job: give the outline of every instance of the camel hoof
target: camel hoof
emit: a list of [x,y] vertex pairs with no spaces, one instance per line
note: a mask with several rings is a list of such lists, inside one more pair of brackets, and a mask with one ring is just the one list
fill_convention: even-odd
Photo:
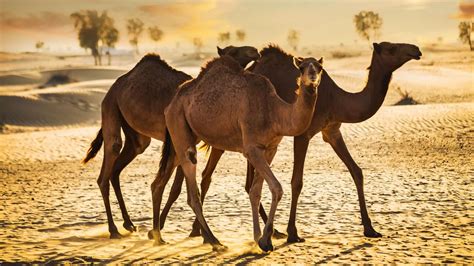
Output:
[[364,235],[365,237],[374,238],[378,238],[382,237],[382,234],[381,234],[377,232],[373,229],[366,231],[364,231]]
[[114,232],[110,232],[110,239],[121,239],[122,237],[122,235],[117,231],[112,231]]
[[136,232],[137,230],[136,226],[134,226],[132,222],[130,222],[128,223],[124,222],[123,226],[127,231],[132,232]]
[[289,235],[287,241],[287,243],[300,243],[305,242],[305,239],[298,236],[297,235],[293,236]]
[[258,242],[258,245],[262,251],[267,252],[273,251],[274,249],[273,245],[272,244],[270,240],[268,243],[264,243],[264,242],[261,238]]
[[282,233],[275,229],[273,234],[272,237],[276,239],[283,239],[287,237],[287,235],[283,233]]
[[153,244],[155,246],[159,246],[167,244],[168,243],[161,238],[160,238],[156,240],[155,240]]
[[228,248],[228,247],[219,243],[212,245],[212,250],[218,252],[222,252],[227,250]]

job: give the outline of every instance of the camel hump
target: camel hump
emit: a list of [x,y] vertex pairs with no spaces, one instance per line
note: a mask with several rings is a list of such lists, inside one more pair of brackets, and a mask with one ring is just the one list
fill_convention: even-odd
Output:
[[130,72],[131,72],[135,69],[148,66],[148,64],[159,67],[160,68],[167,72],[169,72],[175,74],[179,74],[186,77],[186,79],[191,79],[192,77],[185,73],[174,68],[168,64],[165,60],[160,57],[160,55],[152,53],[149,53],[144,56],[135,66]]
[[268,46],[263,48],[260,52],[260,53],[262,57],[267,56],[273,55],[290,58],[293,58],[293,56],[285,51],[277,45],[275,44],[269,44]]

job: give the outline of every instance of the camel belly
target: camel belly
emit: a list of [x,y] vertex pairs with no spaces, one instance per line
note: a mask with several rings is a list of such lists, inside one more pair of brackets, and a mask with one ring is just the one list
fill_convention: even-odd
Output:
[[119,108],[122,115],[125,120],[130,127],[139,133],[146,136],[163,141],[165,137],[166,128],[164,112],[164,105],[156,104],[157,100],[145,102],[142,98],[124,97],[119,100]]
[[242,152],[242,134],[237,119],[230,113],[223,110],[219,112],[215,112],[211,115],[207,115],[203,116],[202,113],[197,112],[186,114],[186,119],[194,134],[201,140],[212,146],[220,149],[229,151]]

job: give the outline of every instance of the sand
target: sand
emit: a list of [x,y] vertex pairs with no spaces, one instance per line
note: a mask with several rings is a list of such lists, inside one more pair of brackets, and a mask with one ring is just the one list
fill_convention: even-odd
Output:
[[[112,207],[117,225],[125,237],[119,240],[108,240],[105,211],[96,181],[100,170],[102,152],[88,165],[81,165],[80,161],[98,129],[100,100],[113,79],[84,80],[74,83],[40,90],[29,85],[14,85],[21,88],[2,87],[0,94],[0,118],[4,130],[0,137],[0,227],[0,261],[7,262],[196,263],[472,263],[474,251],[474,202],[472,195],[474,168],[474,106],[472,78],[465,66],[442,64],[435,68],[412,62],[395,73],[392,84],[402,84],[417,100],[424,99],[423,105],[389,106],[399,98],[394,90],[390,90],[385,104],[375,116],[361,124],[343,124],[342,131],[352,155],[364,172],[367,203],[374,227],[384,236],[378,240],[363,237],[355,187],[348,171],[329,146],[317,135],[312,139],[306,161],[304,184],[298,207],[297,224],[300,234],[307,242],[289,245],[283,240],[274,240],[275,252],[261,254],[253,245],[250,202],[244,190],[245,174],[245,160],[241,154],[226,153],[219,164],[204,206],[204,213],[213,232],[230,249],[220,253],[213,252],[210,245],[202,244],[202,238],[188,238],[194,216],[183,192],[170,213],[162,235],[168,244],[156,247],[145,235],[151,227],[152,211],[150,185],[158,168],[160,141],[153,141],[149,148],[124,170],[121,176],[122,190],[131,217],[139,231],[131,234],[123,230],[120,212],[115,197],[111,192]],[[291,195],[290,183],[293,159],[291,138],[285,138],[280,146],[272,167],[283,186],[285,194],[278,207],[275,228],[286,231]],[[368,62],[357,57],[352,67],[346,67],[350,59],[328,60],[328,70],[341,85],[346,84],[354,91],[361,87],[366,73],[361,67]],[[265,184],[262,201],[269,209],[270,195]],[[203,170],[206,161],[205,154],[199,153],[198,171]],[[455,73],[457,78],[450,82],[445,73]],[[452,83],[457,85],[453,88],[445,86]],[[426,83],[427,77],[436,82]]]

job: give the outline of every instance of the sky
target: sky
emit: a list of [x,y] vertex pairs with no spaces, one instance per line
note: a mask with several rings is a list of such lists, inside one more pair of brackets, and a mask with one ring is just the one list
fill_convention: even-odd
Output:
[[418,44],[437,42],[441,37],[443,42],[450,43],[458,41],[458,23],[463,20],[473,19],[474,9],[474,0],[321,0],[222,0],[183,1],[159,0],[133,0],[123,1],[101,0],[0,0],[0,51],[18,52],[35,50],[35,43],[42,40],[50,51],[81,51],[70,14],[77,11],[89,9],[101,11],[106,10],[115,21],[116,27],[120,30],[119,49],[131,49],[125,27],[126,19],[138,17],[148,26],[158,26],[164,31],[164,38],[157,45],[150,40],[146,30],[140,40],[140,46],[145,49],[158,46],[191,49],[193,38],[198,37],[202,39],[206,47],[214,47],[217,43],[217,36],[219,32],[229,31],[233,33],[239,28],[246,32],[245,44],[259,46],[272,42],[285,46],[289,29],[297,30],[300,34],[300,46],[307,46],[349,44],[361,44],[365,42],[356,33],[352,17],[361,10],[371,10],[380,14],[383,20],[381,35],[378,41],[409,42]]

